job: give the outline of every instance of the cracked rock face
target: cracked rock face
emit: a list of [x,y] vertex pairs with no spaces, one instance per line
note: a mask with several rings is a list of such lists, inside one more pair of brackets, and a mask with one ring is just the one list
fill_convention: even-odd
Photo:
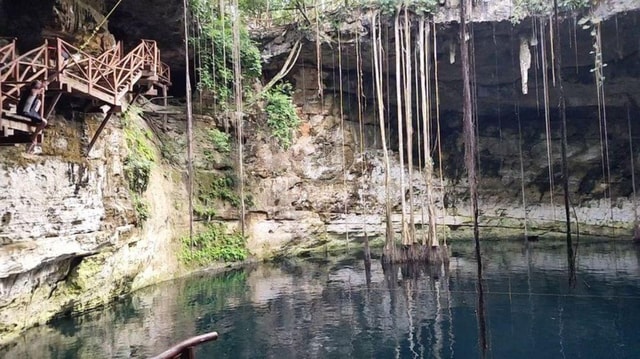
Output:
[[[64,156],[45,155],[18,159],[21,163],[3,162],[0,174],[0,185],[4,189],[0,194],[0,260],[0,343],[10,340],[26,328],[43,323],[61,312],[83,311],[105,303],[120,295],[163,278],[173,277],[178,270],[175,243],[171,241],[184,226],[184,216],[175,206],[176,197],[182,198],[184,194],[181,187],[172,182],[171,170],[156,165],[152,169],[149,187],[143,198],[149,206],[150,216],[140,229],[123,170],[123,162],[127,154],[122,130],[114,119],[106,127],[89,157],[79,161],[66,160]],[[52,148],[56,149],[55,131],[60,129],[62,120],[58,118],[49,130]],[[98,125],[97,120],[88,120],[92,129]],[[49,151],[46,137],[44,147]]]

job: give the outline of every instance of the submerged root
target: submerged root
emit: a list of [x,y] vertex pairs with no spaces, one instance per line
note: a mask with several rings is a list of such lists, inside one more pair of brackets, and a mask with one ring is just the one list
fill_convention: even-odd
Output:
[[398,285],[399,280],[415,280],[424,277],[429,277],[434,279],[438,279],[441,277],[448,277],[449,274],[448,265],[426,263],[422,262],[406,262],[404,263],[391,263],[383,265],[383,272],[388,286],[395,287]]

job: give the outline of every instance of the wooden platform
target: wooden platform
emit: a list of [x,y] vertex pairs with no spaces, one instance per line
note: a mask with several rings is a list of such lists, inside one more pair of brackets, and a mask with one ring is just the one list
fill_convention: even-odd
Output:
[[[170,68],[160,61],[160,53],[155,40],[143,40],[125,55],[120,45],[96,57],[90,56],[75,46],[59,38],[52,40],[45,40],[44,44],[22,54],[16,52],[15,41],[4,47],[0,47],[0,59],[11,67],[0,72],[0,145],[30,143],[30,139],[36,128],[35,124],[28,118],[16,114],[15,108],[23,88],[36,80],[46,80],[48,84],[46,91],[57,91],[50,106],[45,106],[45,100],[43,95],[41,113],[42,117],[49,117],[63,93],[76,97],[83,97],[98,101],[109,106],[109,110],[90,142],[87,152],[89,152],[109,119],[115,113],[125,112],[128,103],[134,102],[141,93],[156,97],[160,88],[166,104],[167,88],[170,84]],[[44,139],[40,134],[37,139],[38,144]]]
[[[0,119],[0,145],[30,143],[32,134],[36,131],[36,126],[29,118],[15,114],[15,113],[8,110],[3,110]],[[43,134],[40,134],[37,139],[37,143],[41,144],[43,140]]]

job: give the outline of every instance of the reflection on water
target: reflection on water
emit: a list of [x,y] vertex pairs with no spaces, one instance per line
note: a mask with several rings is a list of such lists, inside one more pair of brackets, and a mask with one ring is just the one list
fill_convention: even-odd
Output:
[[[201,276],[173,281],[142,290],[106,308],[75,318],[61,319],[47,326],[32,329],[11,347],[0,350],[1,358],[143,358],[158,353],[186,337],[214,330],[220,333],[220,340],[202,346],[198,353],[200,358],[474,358],[479,356],[476,308],[476,266],[472,244],[452,243],[453,252],[449,269],[437,268],[395,267],[384,272],[377,260],[372,260],[371,277],[367,280],[361,259],[335,258],[265,264],[216,276]],[[563,244],[551,245],[540,242],[525,250],[522,243],[483,242],[484,302],[486,308],[487,358],[636,358],[640,352],[640,269],[638,248],[624,244],[582,244],[577,263],[577,282],[574,289],[568,286],[566,251]]]

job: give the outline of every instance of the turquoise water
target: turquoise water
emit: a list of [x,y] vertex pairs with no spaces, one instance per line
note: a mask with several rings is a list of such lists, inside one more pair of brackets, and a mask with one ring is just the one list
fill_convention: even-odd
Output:
[[[374,260],[369,283],[362,262],[353,255],[295,260],[274,264],[262,264],[216,276],[204,275],[164,283],[135,293],[105,308],[74,318],[64,318],[29,331],[11,347],[0,351],[0,358],[144,358],[160,352],[187,337],[216,330],[221,338],[198,349],[199,358],[480,358],[475,264],[472,247],[467,243],[456,242],[449,246],[453,254],[449,268],[396,268],[385,272]],[[640,249],[630,244],[595,242],[581,244],[578,254],[577,282],[574,289],[569,286],[564,245],[539,242],[526,249],[521,242],[484,242],[483,247],[487,358],[640,358]]]

